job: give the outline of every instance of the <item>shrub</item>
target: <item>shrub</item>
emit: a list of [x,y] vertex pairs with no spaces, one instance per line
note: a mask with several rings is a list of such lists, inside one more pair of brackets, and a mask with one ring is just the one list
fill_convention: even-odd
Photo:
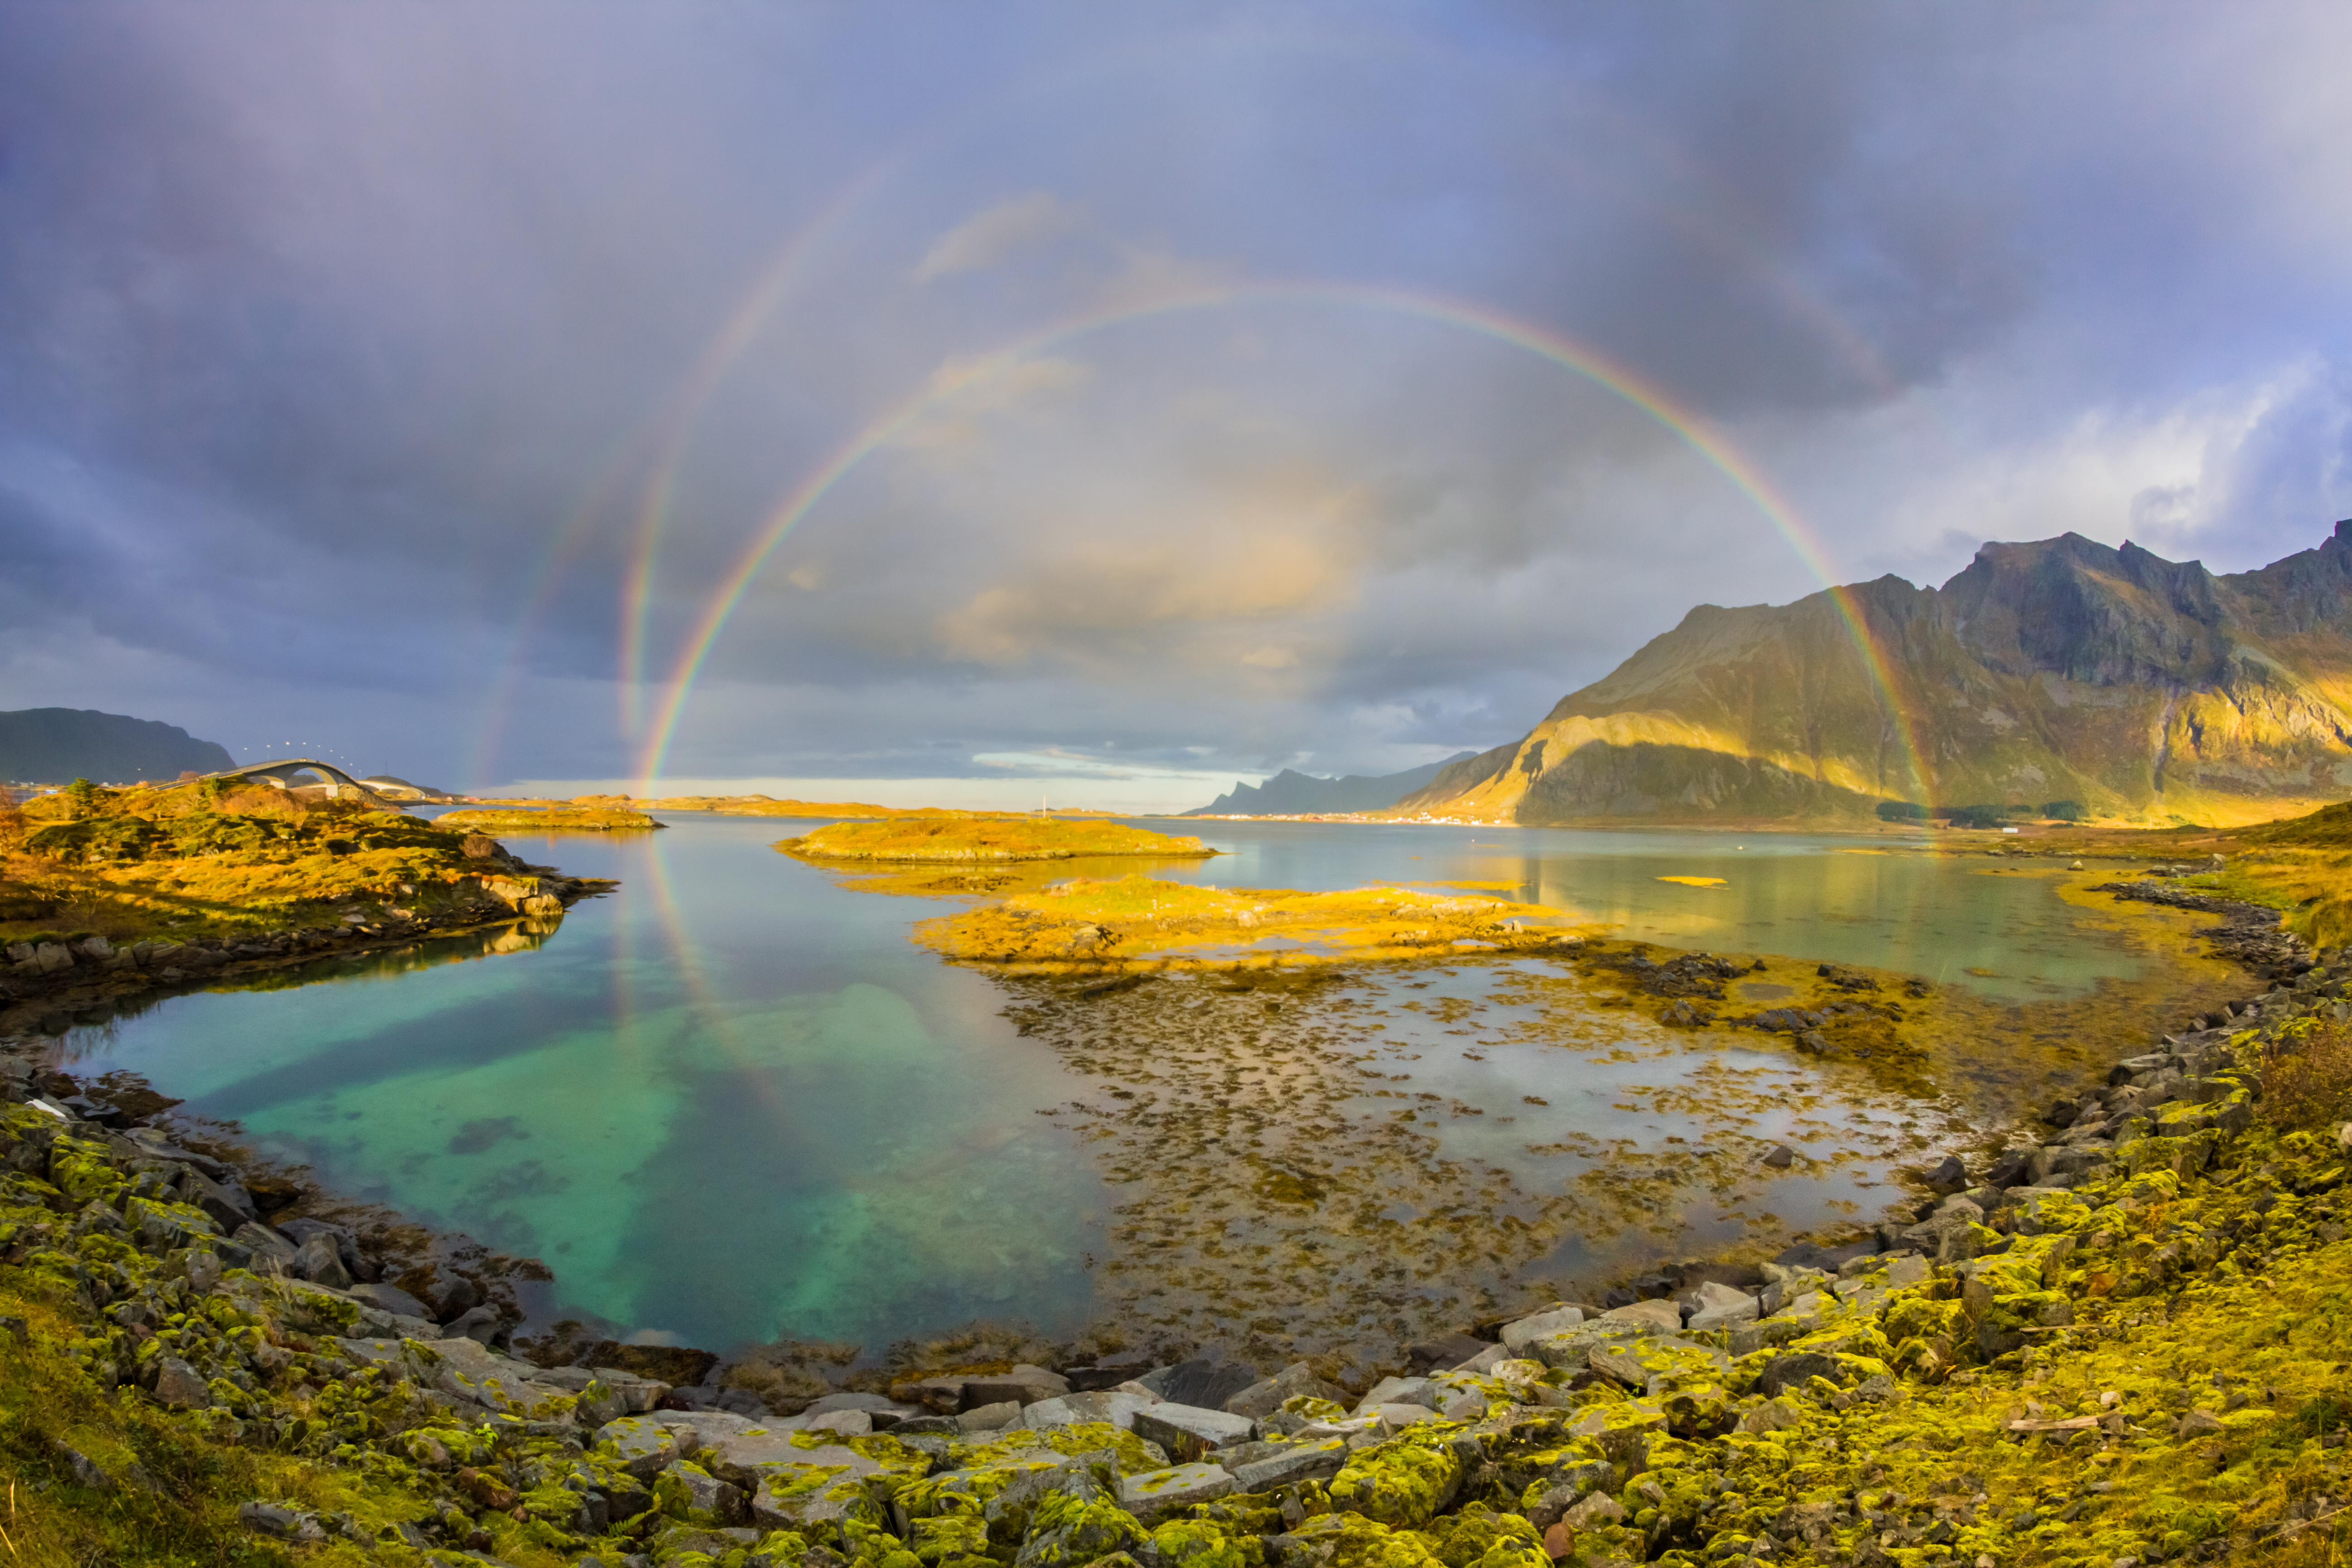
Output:
[[2265,1120],[2284,1131],[2322,1127],[2352,1120],[2352,1028],[2328,1021],[2291,1034],[2273,1044],[2263,1061],[2262,1112]]
[[2072,800],[2059,800],[2044,803],[2041,808],[2042,815],[2046,817],[2069,822],[2079,822],[2086,817],[2087,812],[2083,803]]
[[1927,820],[1930,815],[1927,806],[1902,800],[1887,800],[1880,803],[1875,811],[1881,820],[1891,822],[1916,822]]
[[103,800],[103,793],[87,778],[77,778],[64,791],[70,817],[75,820],[84,820],[99,815]]
[[2009,808],[1992,804],[1947,808],[1944,813],[1951,826],[1965,828],[1997,828],[2010,815]]

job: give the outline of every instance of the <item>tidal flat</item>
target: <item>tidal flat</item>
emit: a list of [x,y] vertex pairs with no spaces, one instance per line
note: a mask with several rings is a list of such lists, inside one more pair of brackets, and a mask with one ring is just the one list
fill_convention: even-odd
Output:
[[[2200,920],[2167,910],[2112,913],[2084,899],[2084,913],[2159,959],[2137,981],[2106,980],[2079,997],[2015,1003],[1890,973],[1753,952],[1707,954],[1721,970],[1712,1024],[1690,1024],[1689,986],[1643,984],[1689,954],[1589,937],[1572,948],[1350,963],[1131,968],[1110,984],[1069,967],[999,975],[1011,1018],[1088,1084],[1051,1113],[1092,1148],[1117,1195],[1097,1277],[1097,1313],[1132,1342],[1221,1346],[1255,1363],[1316,1355],[1374,1365],[1408,1342],[1450,1328],[1503,1321],[1549,1299],[1597,1300],[1608,1285],[1671,1259],[1769,1259],[1800,1233],[1856,1233],[1917,1204],[1915,1177],[1949,1151],[1994,1144],[2065,1089],[2143,1047],[2152,1033],[2247,989],[2242,971],[2199,951]],[[1811,1039],[1728,1020],[1844,1008]]]

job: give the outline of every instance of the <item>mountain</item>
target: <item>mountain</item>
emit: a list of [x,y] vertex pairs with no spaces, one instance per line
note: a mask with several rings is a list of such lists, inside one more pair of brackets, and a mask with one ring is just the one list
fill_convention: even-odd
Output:
[[210,773],[234,767],[234,758],[218,743],[194,739],[184,730],[166,723],[90,710],[44,708],[0,712],[0,780],[62,784],[80,777],[105,784],[174,779],[183,772]]
[[1400,799],[1429,784],[1444,768],[1474,757],[1466,751],[1446,761],[1381,777],[1348,776],[1325,779],[1285,769],[1258,787],[1236,781],[1234,789],[1211,804],[1181,816],[1269,816],[1381,811],[1396,805]]
[[1566,697],[1524,739],[1452,765],[1400,805],[1531,824],[1618,819],[1719,821],[1866,816],[1888,799],[1938,805],[2077,800],[2095,817],[2228,826],[2302,813],[2352,794],[2352,520],[2322,544],[2252,572],[2220,576],[2126,543],[2119,551],[2074,534],[2032,543],[1989,543],[1942,588],[1918,588],[1893,575],[1777,606],[1698,607],[1601,680]]

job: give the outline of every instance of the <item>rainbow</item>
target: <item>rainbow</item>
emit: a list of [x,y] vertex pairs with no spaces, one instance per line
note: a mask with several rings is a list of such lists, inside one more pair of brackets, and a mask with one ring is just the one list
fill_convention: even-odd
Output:
[[1884,705],[1918,789],[1933,782],[1908,711],[1856,595],[1839,583],[1823,548],[1759,468],[1701,415],[1631,370],[1551,331],[1479,306],[1372,286],[1325,283],[1286,283],[1207,289],[1108,309],[1056,323],[978,358],[958,362],[954,374],[939,376],[866,426],[784,496],[706,601],[686,638],[635,770],[641,793],[650,793],[705,664],[749,588],[782,542],[848,474],[957,391],[1016,366],[1032,355],[1091,332],[1185,311],[1277,302],[1377,310],[1447,325],[1525,351],[1588,379],[1649,415],[1712,466],[1774,527],[1823,586]]
[[635,531],[622,598],[620,700],[625,731],[635,730],[638,717],[634,710],[644,670],[646,626],[653,592],[653,565],[672,505],[677,479],[697,418],[801,277],[803,268],[837,230],[845,217],[907,160],[905,154],[875,162],[834,195],[824,206],[770,262],[751,289],[697,358],[660,422],[664,427],[635,512]]

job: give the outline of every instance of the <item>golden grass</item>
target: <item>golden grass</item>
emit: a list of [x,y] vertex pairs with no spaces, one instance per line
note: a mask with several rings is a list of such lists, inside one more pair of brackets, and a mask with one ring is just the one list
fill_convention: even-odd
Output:
[[186,786],[101,793],[96,816],[75,821],[61,796],[43,797],[0,830],[0,941],[102,935],[115,941],[247,932],[304,923],[332,923],[335,907],[357,899],[429,904],[457,880],[485,868],[462,852],[465,834],[396,812],[368,809],[353,800],[309,802],[261,785]]
[[615,807],[562,805],[543,809],[467,808],[447,813],[438,818],[436,825],[451,830],[477,833],[595,832],[648,830],[665,826],[641,811]]
[[1195,837],[1180,837],[1103,821],[1066,821],[1052,817],[1009,816],[899,817],[879,821],[838,823],[778,844],[775,847],[808,858],[929,862],[1045,860],[1104,855],[1172,858],[1207,857],[1218,853]]
[[1563,933],[1558,928],[1520,925],[1522,919],[1556,916],[1557,910],[1491,898],[1447,898],[1405,888],[1380,887],[1333,892],[1220,889],[1150,878],[1138,873],[1113,880],[1078,879],[918,924],[915,940],[952,959],[1028,964],[1194,962],[1316,963],[1427,953],[1465,941],[1499,949],[1548,946]]

